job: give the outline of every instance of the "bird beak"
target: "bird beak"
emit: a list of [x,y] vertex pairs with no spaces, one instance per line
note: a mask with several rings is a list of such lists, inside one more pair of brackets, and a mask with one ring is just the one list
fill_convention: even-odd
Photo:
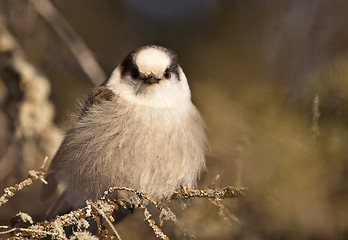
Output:
[[157,78],[152,74],[144,78],[143,79],[144,83],[149,84],[157,83],[158,84],[161,79]]

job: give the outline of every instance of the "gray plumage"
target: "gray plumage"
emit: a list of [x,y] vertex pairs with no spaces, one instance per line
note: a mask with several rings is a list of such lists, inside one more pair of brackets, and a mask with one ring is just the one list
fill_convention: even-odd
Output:
[[[194,187],[201,172],[205,167],[205,157],[206,139],[200,114],[190,99],[190,93],[186,78],[179,65],[173,52],[162,47],[154,46],[145,46],[130,53],[122,64],[116,68],[110,79],[101,86],[92,90],[84,106],[80,115],[67,134],[51,163],[47,177],[48,185],[44,185],[40,197],[45,200],[54,195],[56,199],[50,211],[52,215],[83,206],[86,199],[97,200],[104,191],[113,186],[122,186],[144,191],[157,200],[162,200],[171,196],[174,190],[182,186]],[[122,198],[127,196],[120,193],[118,197]]]

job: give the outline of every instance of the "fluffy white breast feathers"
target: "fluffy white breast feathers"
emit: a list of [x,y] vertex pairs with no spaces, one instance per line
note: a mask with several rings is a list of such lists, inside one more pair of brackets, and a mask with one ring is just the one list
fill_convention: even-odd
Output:
[[107,82],[106,85],[108,87],[116,94],[131,102],[142,105],[147,105],[156,108],[168,108],[185,107],[185,102],[190,101],[191,96],[186,77],[181,68],[178,64],[176,54],[168,49],[158,46],[150,45],[135,50],[128,55],[122,63],[116,68]]

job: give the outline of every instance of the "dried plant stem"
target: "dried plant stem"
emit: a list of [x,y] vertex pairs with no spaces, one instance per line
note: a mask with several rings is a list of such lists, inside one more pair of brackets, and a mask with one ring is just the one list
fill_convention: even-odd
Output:
[[116,236],[118,240],[121,240],[121,238],[117,231],[115,227],[106,215],[105,212],[104,212],[99,208],[98,207],[96,204],[90,201],[87,203],[90,204],[105,220]]
[[106,75],[95,59],[93,55],[89,49],[86,45],[65,19],[55,7],[50,0],[40,1],[42,0],[29,0],[33,5],[36,10],[52,27],[68,46],[80,65],[83,70],[90,79],[96,86],[101,84],[106,78]]
[[125,187],[112,187],[105,191],[103,195],[100,199],[101,200],[105,200],[107,196],[108,195],[116,191],[126,191],[134,193],[137,196],[144,200],[147,200],[157,208],[162,210],[163,206],[155,200],[149,196],[149,195],[142,191],[129,188]]
[[313,136],[314,139],[317,139],[320,134],[319,123],[320,112],[319,111],[319,96],[320,95],[316,94],[313,99],[312,112],[312,125],[311,129]]
[[1,206],[6,203],[9,199],[15,195],[15,193],[21,190],[25,187],[30,185],[33,183],[33,179],[38,180],[40,180],[46,184],[48,184],[47,183],[44,178],[45,173],[43,171],[39,170],[40,171],[32,170],[30,171],[29,172],[29,177],[20,183],[13,186],[8,187],[4,189],[4,193],[5,192],[0,198],[0,206]]
[[0,226],[0,229],[9,229],[5,231],[0,231],[0,235],[7,234],[18,231],[20,232],[24,232],[33,233],[40,235],[49,235],[57,237],[63,239],[68,239],[64,236],[61,236],[53,232],[50,232],[41,230],[26,228],[19,228],[15,227],[13,228],[6,226]]
[[235,223],[240,223],[239,219],[232,213],[222,204],[220,199],[209,199],[211,203],[218,207],[219,211],[219,215],[222,216],[225,222],[226,223],[231,226],[232,225],[232,221],[237,222]]
[[161,229],[157,226],[155,222],[151,217],[152,216],[146,207],[142,206],[139,207],[144,211],[144,215],[145,219],[148,223],[151,228],[152,228],[154,232],[156,237],[165,240],[169,240],[168,236],[165,235]]
[[247,190],[244,188],[226,187],[220,190],[211,189],[205,190],[201,190],[191,189],[183,187],[180,191],[177,191],[173,193],[172,199],[185,198],[183,199],[194,198],[206,198],[217,199],[234,198],[238,198],[244,196]]
[[[169,239],[153,219],[147,207],[150,203],[161,211],[160,216],[160,223],[163,224],[163,220],[170,220],[178,224],[177,218],[170,208],[165,206],[158,202],[142,191],[124,187],[112,187],[105,191],[101,199],[95,202],[87,201],[87,206],[76,210],[61,216],[57,216],[53,219],[49,221],[38,222],[26,228],[13,228],[5,226],[0,226],[0,229],[6,229],[6,231],[0,231],[0,235],[16,232],[15,239],[23,239],[27,238],[34,239],[40,239],[45,236],[54,236],[55,238],[66,239],[63,228],[67,226],[78,225],[83,220],[94,220],[99,223],[98,228],[101,235],[105,236],[109,235],[107,231],[101,223],[99,219],[100,217],[104,218],[107,223],[111,228],[116,237],[120,240],[120,236],[107,216],[111,216],[113,212],[121,208],[126,208],[129,206],[137,207],[143,210],[145,219],[153,230],[157,238],[164,239]],[[221,200],[227,198],[237,198],[243,196],[247,190],[243,188],[226,187],[220,190],[213,189],[203,190],[194,190],[186,188],[182,188],[174,193],[172,199],[205,198],[210,199],[219,209],[219,213],[227,220],[231,219],[235,220],[228,210],[222,205]],[[5,194],[0,197],[0,206],[7,202],[9,198],[13,196],[18,191],[29,185],[35,180],[39,180],[46,183],[44,179],[45,174],[43,170],[47,158],[40,170],[33,170],[29,171],[29,177],[22,182],[11,187],[5,188]],[[130,201],[122,200],[111,200],[107,198],[109,194],[116,191],[126,191],[134,193],[136,198]]]

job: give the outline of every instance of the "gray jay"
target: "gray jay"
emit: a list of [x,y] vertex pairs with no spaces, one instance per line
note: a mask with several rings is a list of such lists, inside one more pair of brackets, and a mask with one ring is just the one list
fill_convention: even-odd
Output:
[[[205,168],[205,162],[206,138],[203,121],[198,111],[191,101],[191,95],[186,77],[178,63],[176,53],[166,48],[153,45],[141,47],[131,52],[113,72],[110,78],[100,86],[93,89],[89,95],[78,117],[71,127],[51,162],[46,179],[48,184],[43,186],[41,193],[41,200],[53,199],[49,216],[53,216],[84,206],[86,200],[96,200],[101,197],[104,191],[113,186],[119,186],[142,190],[156,200],[164,200],[170,197],[174,191],[181,186],[194,187],[200,174]],[[116,197],[125,198],[120,191]]]

